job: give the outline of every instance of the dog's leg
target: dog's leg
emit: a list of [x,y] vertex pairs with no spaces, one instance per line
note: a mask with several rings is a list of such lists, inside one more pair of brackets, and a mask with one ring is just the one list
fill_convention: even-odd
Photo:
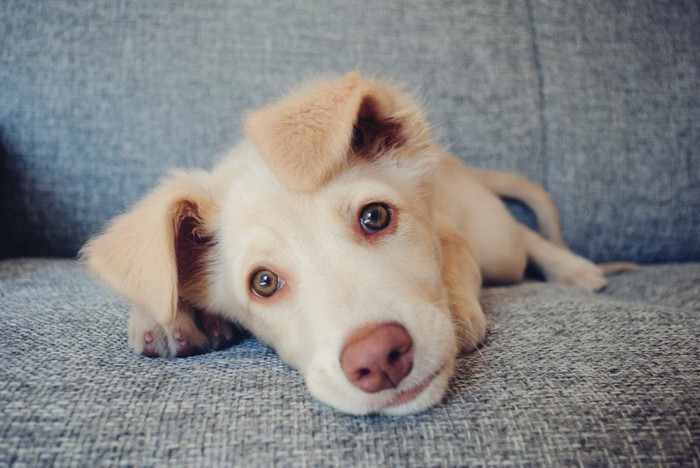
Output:
[[487,331],[487,321],[478,299],[481,287],[481,274],[467,241],[455,230],[443,224],[439,232],[439,237],[442,254],[442,274],[449,301],[449,306],[455,326],[458,345],[463,352],[473,351],[485,338]]
[[607,284],[603,269],[590,261],[574,253],[565,247],[556,244],[545,239],[535,232],[523,225],[519,225],[526,247],[529,259],[540,269],[547,279],[561,283],[575,285],[591,291],[598,291],[604,288]]
[[136,352],[149,357],[183,357],[226,348],[240,341],[242,334],[236,325],[215,315],[195,310],[189,306],[182,303],[178,307],[177,314],[167,326],[157,323],[151,316],[135,306],[131,309],[128,324],[129,343]]
[[137,306],[132,306],[130,312],[127,327],[130,346],[138,353],[150,357],[156,357],[161,356],[165,357],[170,355],[167,338],[164,328],[159,325],[152,317]]

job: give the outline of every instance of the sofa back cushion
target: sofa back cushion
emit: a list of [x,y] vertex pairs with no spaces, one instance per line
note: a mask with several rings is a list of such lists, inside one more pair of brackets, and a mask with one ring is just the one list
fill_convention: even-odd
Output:
[[656,0],[636,2],[635,10],[609,7],[605,0],[571,2],[486,0],[477,2],[374,0],[282,3],[168,0],[150,2],[99,0],[77,3],[67,0],[5,0],[0,7],[0,197],[0,256],[70,256],[111,217],[127,209],[174,167],[208,167],[241,137],[242,113],[319,74],[340,74],[356,67],[401,81],[421,95],[440,140],[471,165],[519,172],[549,187],[562,211],[565,233],[573,248],[597,260],[622,259],[649,261],[700,259],[699,154],[698,56],[697,3],[682,0],[658,11]]
[[541,71],[547,168],[544,180],[560,206],[568,242],[583,254],[602,260],[631,259],[641,262],[700,260],[700,26],[699,3],[690,1],[659,2],[654,0],[631,2],[612,2],[608,0],[578,0],[573,2],[533,1],[532,8],[538,57]]
[[257,0],[193,2],[189,0],[139,1],[4,0],[0,10],[0,127],[2,176],[2,255],[74,255],[84,241],[114,215],[125,210],[174,167],[208,167],[241,137],[242,115],[247,109],[263,104],[318,74],[340,74],[356,68],[394,78],[423,95],[444,142],[451,141],[459,155],[476,154],[480,163],[490,163],[539,178],[544,166],[538,112],[537,78],[533,60],[531,30],[525,4],[403,1],[261,2]]

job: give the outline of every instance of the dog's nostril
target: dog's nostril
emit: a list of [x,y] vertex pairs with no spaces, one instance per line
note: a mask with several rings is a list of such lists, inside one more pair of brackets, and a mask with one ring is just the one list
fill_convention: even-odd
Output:
[[400,358],[403,353],[398,349],[394,349],[389,353],[388,358],[388,363],[393,364],[400,359]]
[[358,370],[357,375],[358,380],[361,379],[365,378],[371,374],[371,370],[367,368],[363,368]]

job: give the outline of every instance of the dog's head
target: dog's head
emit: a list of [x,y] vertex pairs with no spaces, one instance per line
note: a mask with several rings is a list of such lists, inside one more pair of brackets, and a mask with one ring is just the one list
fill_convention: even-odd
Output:
[[336,80],[324,81],[248,115],[245,126],[248,139],[212,172],[179,173],[158,188],[130,212],[117,219],[103,235],[89,243],[86,256],[92,269],[166,327],[181,301],[232,318],[244,326],[303,374],[313,396],[346,412],[361,414],[375,412],[402,414],[421,410],[440,400],[453,370],[458,343],[450,310],[456,298],[449,294],[450,257],[459,241],[437,218],[431,203],[433,173],[446,154],[433,140],[419,109],[408,96],[389,85],[366,80],[354,73]]

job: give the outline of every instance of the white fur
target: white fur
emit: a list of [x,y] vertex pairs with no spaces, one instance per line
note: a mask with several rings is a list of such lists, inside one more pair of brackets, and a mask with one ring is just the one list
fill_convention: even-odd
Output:
[[[482,281],[508,283],[522,281],[527,260],[535,262],[549,278],[595,290],[606,284],[601,268],[567,250],[561,238],[557,215],[547,194],[538,186],[517,176],[469,169],[432,141],[422,115],[410,99],[396,90],[352,75],[267,109],[251,118],[247,128],[255,141],[244,140],[212,172],[182,172],[162,184],[131,211],[115,219],[104,233],[88,243],[82,252],[89,268],[135,303],[129,325],[130,342],[138,352],[168,356],[180,355],[179,349],[219,349],[222,333],[231,331],[213,317],[221,317],[242,325],[300,371],[314,397],[345,412],[404,414],[422,410],[441,400],[460,350],[473,350],[486,334],[487,323],[478,300]],[[367,394],[347,380],[338,359],[349,336],[365,325],[397,322],[405,328],[413,342],[413,370],[395,387]],[[358,226],[359,209],[372,201],[392,206],[393,228],[372,237],[364,236]],[[497,195],[527,197],[551,239],[547,240],[514,221]],[[250,289],[250,274],[263,267],[281,276],[285,285],[271,298],[259,298]],[[391,147],[383,147],[383,140],[352,149],[347,142],[357,115],[376,118],[366,135],[393,138]],[[304,132],[313,132],[313,142],[332,140],[333,159],[315,167],[304,146]],[[323,126],[328,113],[344,112],[339,124]],[[378,151],[378,156],[353,156],[353,151]],[[198,330],[197,314],[204,314],[206,329]],[[298,116],[318,116],[314,126]],[[297,141],[301,148],[285,148],[285,141]]]
[[[383,172],[372,165],[361,164],[349,169],[318,192],[312,194],[291,190],[280,184],[260,161],[253,145],[243,143],[216,171],[225,174],[225,203],[218,220],[221,233],[216,256],[219,260],[212,278],[211,309],[239,321],[260,339],[274,347],[283,359],[298,369],[305,377],[310,390],[315,397],[346,412],[361,413],[380,411],[395,395],[418,385],[440,369],[442,375],[420,401],[410,407],[417,411],[433,404],[441,398],[452,370],[457,349],[450,313],[441,281],[439,248],[432,226],[423,221],[432,217],[430,204],[416,194],[415,179],[401,177],[394,171]],[[368,395],[351,385],[344,377],[338,359],[343,344],[352,331],[365,324],[375,322],[397,322],[403,324],[413,338],[416,357],[412,374],[395,390]],[[400,228],[379,246],[355,240],[355,215],[362,206],[377,199],[397,207]],[[268,300],[251,299],[248,282],[249,273],[260,265],[269,268],[284,278],[286,285],[279,295]]]

